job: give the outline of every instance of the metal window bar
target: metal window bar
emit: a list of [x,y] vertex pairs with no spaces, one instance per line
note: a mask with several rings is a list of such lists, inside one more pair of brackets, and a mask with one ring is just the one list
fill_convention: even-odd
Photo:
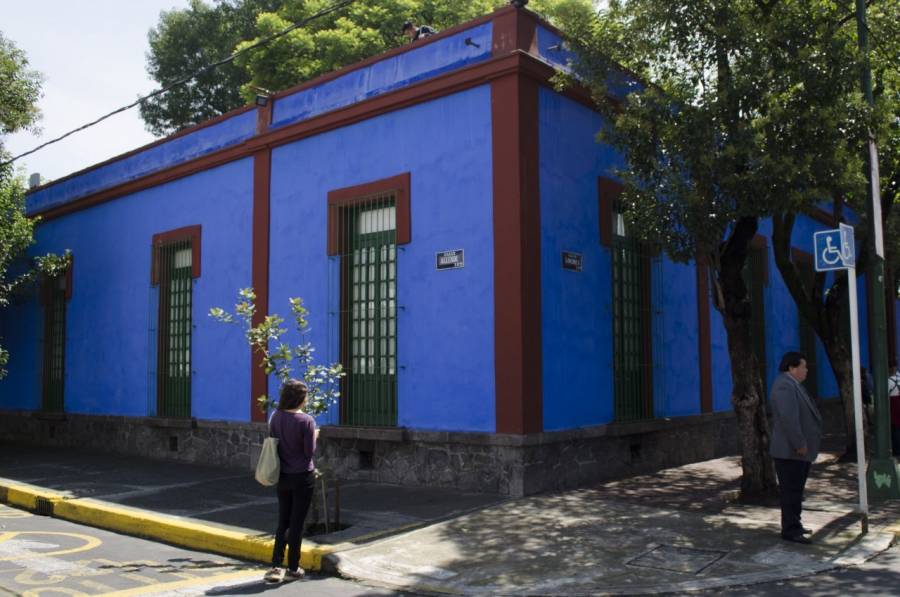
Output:
[[187,418],[191,417],[191,363],[192,249],[190,240],[186,239],[158,247],[159,303],[157,376],[157,415],[162,417]]
[[613,219],[613,342],[614,412],[616,421],[632,421],[653,418],[652,322],[653,318],[651,294],[653,251],[649,245],[627,235],[625,225],[620,211],[616,210]]
[[768,252],[767,247],[751,247],[743,274],[748,293],[751,309],[750,336],[751,346],[759,367],[761,388],[764,395],[768,395],[768,385],[765,316],[765,274],[767,266]]
[[43,393],[42,407],[45,412],[64,412],[64,383],[65,349],[66,305],[66,279],[65,274],[57,277],[47,280],[45,314],[45,321]]
[[341,237],[339,241],[341,265],[341,326],[340,341],[341,359],[347,374],[342,384],[341,424],[358,426],[397,426],[397,362],[396,241],[396,214],[394,194],[374,195],[341,210]]

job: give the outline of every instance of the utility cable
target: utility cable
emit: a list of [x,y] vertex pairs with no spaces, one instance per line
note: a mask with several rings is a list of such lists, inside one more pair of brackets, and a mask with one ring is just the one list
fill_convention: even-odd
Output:
[[237,51],[223,59],[205,66],[193,73],[137,99],[133,102],[105,114],[94,120],[69,131],[32,149],[17,155],[6,161],[0,163],[0,167],[4,167],[13,163],[20,159],[58,142],[74,134],[89,128],[115,115],[126,111],[150,99],[163,94],[227,63],[231,62],[240,55],[264,45],[314,21],[344,8],[356,2],[356,0],[343,0],[306,18],[296,22],[278,32],[262,38],[256,42]]

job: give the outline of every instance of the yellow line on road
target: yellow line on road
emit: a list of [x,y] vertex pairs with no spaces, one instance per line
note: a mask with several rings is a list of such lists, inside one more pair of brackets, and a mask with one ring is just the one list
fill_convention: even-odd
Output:
[[244,570],[225,574],[168,583],[161,583],[150,586],[139,587],[131,589],[101,594],[95,597],[133,597],[143,595],[161,594],[167,592],[202,585],[213,585],[218,583],[255,578],[262,582],[262,572],[259,570]]
[[[51,536],[61,536],[72,537],[82,540],[85,544],[78,547],[54,551],[42,552],[31,552],[23,555],[4,557],[0,558],[0,562],[5,561],[17,561],[21,560],[63,555],[87,551],[95,548],[102,544],[101,540],[95,537],[75,533],[40,531],[21,531],[17,532],[6,533],[5,535],[18,536],[24,535]],[[10,539],[11,537],[0,536],[0,541],[4,541]]]

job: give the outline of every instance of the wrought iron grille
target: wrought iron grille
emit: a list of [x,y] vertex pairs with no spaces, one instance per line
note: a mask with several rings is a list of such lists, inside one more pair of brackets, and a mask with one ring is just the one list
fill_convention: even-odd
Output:
[[347,425],[374,426],[395,426],[397,422],[397,328],[396,275],[397,261],[395,200],[393,194],[380,194],[341,208],[340,261],[340,342],[341,362],[345,364],[347,374],[342,383],[341,423]]
[[190,239],[158,246],[159,303],[158,330],[157,386],[157,416],[187,418],[191,416],[191,368],[192,249]]
[[653,309],[651,297],[653,254],[649,245],[626,235],[624,219],[617,209],[613,218],[613,359],[615,420],[620,421],[631,421],[652,418],[654,414],[653,388],[652,331]]
[[46,281],[45,292],[45,315],[42,407],[44,411],[53,412],[64,412],[64,375],[65,353],[66,303],[66,276],[62,275]]

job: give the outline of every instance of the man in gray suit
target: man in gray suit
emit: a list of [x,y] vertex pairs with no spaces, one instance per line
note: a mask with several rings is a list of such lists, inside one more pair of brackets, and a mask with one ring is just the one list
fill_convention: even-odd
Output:
[[779,368],[780,374],[773,383],[771,394],[771,405],[773,413],[773,428],[770,451],[774,460],[780,491],[782,539],[807,544],[812,541],[803,535],[810,532],[802,526],[801,517],[803,494],[811,464],[818,456],[822,430],[821,414],[801,383],[806,379],[808,371],[805,357],[799,352],[788,352],[782,358]]

